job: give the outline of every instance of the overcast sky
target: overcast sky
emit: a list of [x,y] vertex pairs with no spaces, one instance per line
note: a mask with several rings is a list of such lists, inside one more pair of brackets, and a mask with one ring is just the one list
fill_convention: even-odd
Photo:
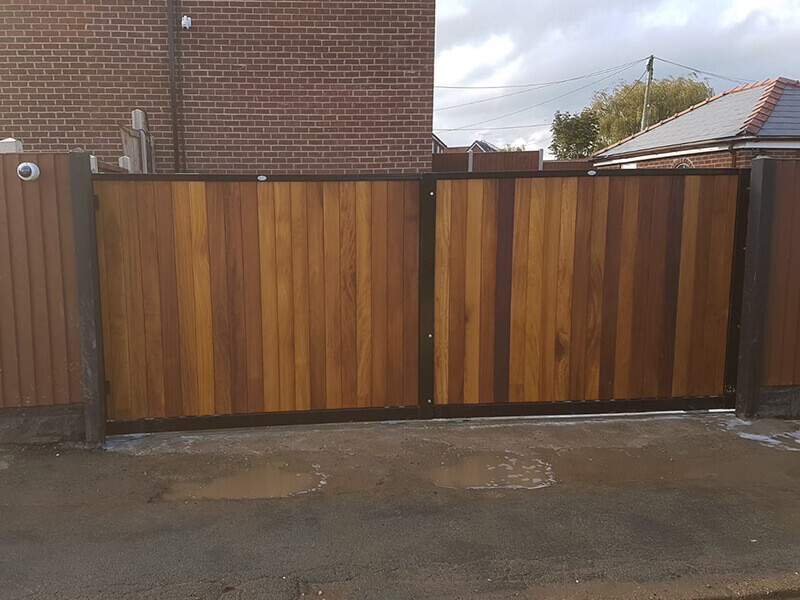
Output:
[[[800,0],[587,0],[437,0],[437,18],[435,84],[439,86],[504,86],[554,81],[572,78],[626,64],[652,54],[684,65],[751,82],[779,75],[800,79]],[[589,78],[533,89],[435,89],[434,130],[449,145],[463,145],[475,139],[485,139],[497,145],[525,143],[529,150],[548,146],[550,142],[549,126],[508,129],[491,128],[550,123],[555,110],[577,112],[588,103],[594,91],[610,87],[621,80],[636,81],[646,68],[643,60],[619,72],[608,71]],[[655,78],[685,74],[688,70],[655,61]],[[709,82],[717,93],[735,86],[735,82],[709,76]],[[507,97],[451,109],[445,107],[514,92],[522,92]],[[443,131],[466,126],[477,127],[468,131]],[[522,112],[502,118],[495,118],[516,111]]]

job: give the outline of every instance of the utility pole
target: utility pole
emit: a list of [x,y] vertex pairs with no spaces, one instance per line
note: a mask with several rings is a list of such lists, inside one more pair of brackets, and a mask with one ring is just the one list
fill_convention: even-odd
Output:
[[641,132],[648,127],[649,113],[649,104],[650,88],[653,77],[653,69],[654,57],[652,54],[649,58],[647,66],[647,71],[648,75],[645,92],[640,129]]

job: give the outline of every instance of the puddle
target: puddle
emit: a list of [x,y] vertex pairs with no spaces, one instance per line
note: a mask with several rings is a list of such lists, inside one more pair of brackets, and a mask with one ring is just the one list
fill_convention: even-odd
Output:
[[554,483],[551,466],[542,460],[525,457],[509,453],[490,453],[463,457],[453,465],[443,465],[433,470],[432,477],[435,484],[441,487],[460,489],[537,489],[549,486]]
[[320,471],[320,465],[313,465],[309,468],[301,470],[288,468],[288,462],[277,465],[272,464],[254,468],[237,474],[220,477],[204,482],[178,482],[171,485],[162,497],[168,501],[182,501],[196,499],[220,500],[225,499],[255,499],[278,498],[302,494],[317,490],[327,483],[326,475]]

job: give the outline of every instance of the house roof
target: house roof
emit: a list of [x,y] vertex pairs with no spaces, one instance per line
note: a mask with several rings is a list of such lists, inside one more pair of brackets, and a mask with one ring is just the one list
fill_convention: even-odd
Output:
[[594,154],[598,158],[607,158],[653,150],[745,136],[768,137],[800,137],[800,81],[778,77],[730,89],[710,98],[647,128]]
[[496,152],[500,150],[497,147],[490,143],[482,140],[477,140],[468,146],[446,147],[444,151],[446,153],[466,153],[470,150],[487,153],[490,152]]

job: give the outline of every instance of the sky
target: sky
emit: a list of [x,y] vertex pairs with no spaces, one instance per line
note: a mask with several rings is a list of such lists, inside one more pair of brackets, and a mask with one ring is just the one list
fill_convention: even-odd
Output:
[[[434,120],[434,131],[450,146],[467,144],[480,138],[498,145],[524,146],[528,149],[546,148],[550,142],[549,124],[556,110],[578,112],[589,103],[595,91],[610,88],[621,81],[632,82],[643,76],[649,54],[731,79],[700,74],[717,93],[736,86],[738,81],[756,81],[779,75],[800,80],[800,0],[603,0],[437,0]],[[656,59],[654,67],[655,78],[689,74],[689,70]],[[574,78],[565,83],[532,87],[474,89],[479,86],[510,86],[546,83]],[[453,89],[439,86],[463,86],[469,89]],[[596,76],[574,79],[594,72]]]

